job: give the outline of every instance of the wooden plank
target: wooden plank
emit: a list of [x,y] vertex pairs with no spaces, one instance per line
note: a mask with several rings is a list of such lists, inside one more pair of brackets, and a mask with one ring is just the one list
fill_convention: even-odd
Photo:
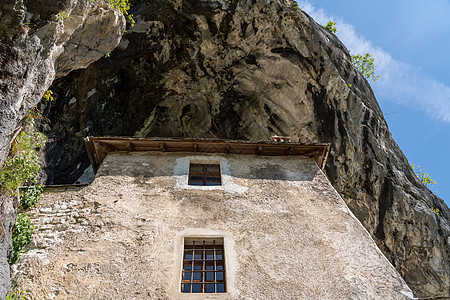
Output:
[[108,152],[119,151],[154,151],[175,152],[198,153],[221,153],[243,155],[282,156],[302,155],[314,159],[318,165],[322,170],[325,165],[329,150],[330,144],[323,143],[315,144],[307,144],[276,142],[260,142],[221,140],[187,139],[165,138],[141,138],[119,137],[89,137],[89,142],[86,143],[91,160],[94,170],[102,163]]
[[94,171],[94,173],[96,173],[98,169],[98,162],[96,161],[95,152],[93,146],[93,142],[92,142],[89,138],[85,139],[85,144],[88,154],[88,156]]
[[130,151],[135,151],[135,147],[133,143],[134,142],[129,141],[128,140],[125,144],[127,150]]

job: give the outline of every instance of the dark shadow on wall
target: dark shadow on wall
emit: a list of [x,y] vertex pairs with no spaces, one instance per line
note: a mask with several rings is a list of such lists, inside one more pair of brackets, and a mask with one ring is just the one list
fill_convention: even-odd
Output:
[[265,164],[261,166],[250,166],[249,179],[275,180],[296,181],[312,181],[314,178],[318,169],[313,172],[307,172],[299,174],[300,173],[295,173],[277,164]]
[[[260,161],[255,157],[254,164],[250,163],[253,157],[248,157],[247,163],[248,167],[242,165],[236,166],[233,162],[229,162],[230,174],[233,177],[255,180],[270,180],[293,181],[312,181],[320,169],[312,159],[300,157],[296,160],[291,160],[292,163],[304,165],[304,172],[293,171],[288,167],[282,165],[279,156],[272,163],[266,161],[271,159],[266,157],[265,161]],[[119,155],[111,160],[106,159],[100,167],[96,177],[109,176],[123,176],[141,178],[147,178],[163,176],[174,176],[175,161],[180,156],[173,156],[173,167],[161,166],[161,163],[151,161],[151,156],[146,159],[136,159],[131,155]],[[186,168],[185,172],[177,175],[187,175],[190,169]],[[224,154],[219,156],[227,159],[227,155]],[[163,153],[161,157],[165,156]],[[222,173],[224,168],[222,167]]]

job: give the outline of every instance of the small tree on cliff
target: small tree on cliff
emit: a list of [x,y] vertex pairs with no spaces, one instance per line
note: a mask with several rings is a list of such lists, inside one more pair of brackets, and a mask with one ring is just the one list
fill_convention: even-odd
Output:
[[414,163],[410,163],[411,166],[415,174],[420,181],[427,187],[428,187],[433,184],[436,184],[436,181],[431,178],[428,174],[428,173],[422,170],[420,166],[421,165],[415,165]]
[[[423,171],[419,165],[416,166],[414,163],[410,162],[410,166],[412,167],[414,173],[417,177],[425,186],[429,188],[431,184],[437,184],[437,182],[430,177],[427,172]],[[431,210],[439,216],[440,216],[440,208],[430,207]],[[434,193],[437,194],[436,190]]]
[[[130,20],[131,24],[131,26],[134,26],[135,22],[135,21],[132,14],[129,14],[129,10],[131,6],[129,2],[129,0],[108,0],[108,1],[112,8],[118,9],[122,14]],[[92,0],[93,2],[95,1],[93,0]]]
[[355,55],[351,55],[351,60],[353,64],[363,76],[369,79],[371,78],[374,82],[379,79],[380,75],[375,76],[374,74],[375,70],[374,59],[371,54],[367,53],[364,55],[359,54]]
[[324,28],[333,33],[337,33],[337,29],[336,24],[335,22],[329,21],[324,27]]

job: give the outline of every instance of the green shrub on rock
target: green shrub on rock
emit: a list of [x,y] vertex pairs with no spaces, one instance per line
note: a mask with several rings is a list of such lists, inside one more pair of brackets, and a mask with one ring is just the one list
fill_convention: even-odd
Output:
[[[45,144],[47,138],[44,134],[36,130],[35,120],[41,117],[41,113],[34,108],[26,117],[23,123],[22,130],[12,142],[10,152],[8,157],[0,170],[0,189],[2,194],[17,195],[17,191],[20,186],[35,184],[38,179],[39,171],[41,167],[41,161],[37,150]],[[34,229],[29,219],[22,211],[36,204],[43,189],[42,185],[35,186],[29,186],[24,189],[20,195],[20,204],[19,213],[13,228],[12,236],[13,244],[13,253],[9,263],[15,263],[30,241]]]
[[361,74],[368,79],[370,79],[371,78],[374,82],[380,78],[380,75],[375,76],[374,74],[375,70],[375,66],[374,62],[375,60],[372,56],[371,54],[367,53],[364,55],[359,54],[355,55],[351,55],[351,61]]
[[25,293],[24,291],[11,291],[6,297],[5,299],[8,300],[26,300],[30,299]]
[[12,292],[8,293],[5,299],[8,300],[27,300],[32,299],[29,296],[28,297],[24,291],[10,291]]
[[36,149],[44,145],[46,138],[44,134],[34,130],[34,124],[27,129],[21,132],[13,144],[10,155],[5,162],[0,171],[0,184],[1,188],[13,192],[15,192],[19,186],[27,184],[34,184],[37,180],[39,171],[41,167],[41,162]]
[[20,204],[23,210],[27,209],[32,206],[34,206],[38,202],[43,191],[43,186],[41,185],[32,185],[34,186],[29,186],[23,189],[23,190],[20,194]]
[[[131,26],[134,26],[135,22],[135,21],[132,14],[129,14],[129,10],[131,7],[129,0],[108,0],[108,1],[112,8],[117,9],[126,17],[130,20],[131,24]],[[95,1],[93,0],[92,0],[93,2]]]
[[336,24],[335,22],[329,21],[324,27],[324,28],[333,33],[337,33],[337,29]]
[[29,218],[23,213],[19,213],[17,216],[16,222],[13,228],[12,238],[13,242],[13,254],[11,260],[10,258],[10,263],[13,263],[17,261],[21,253],[23,253],[25,248],[29,243],[31,239],[34,229]]

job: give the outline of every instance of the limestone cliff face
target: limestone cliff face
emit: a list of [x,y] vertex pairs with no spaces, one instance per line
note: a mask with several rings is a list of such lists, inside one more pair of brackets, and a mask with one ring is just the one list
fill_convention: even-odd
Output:
[[[331,142],[332,147],[326,168],[327,176],[355,214],[374,238],[384,253],[419,297],[448,296],[449,276],[449,211],[445,204],[418,181],[409,166],[407,160],[393,139],[369,84],[351,64],[349,53],[342,43],[289,1],[273,0],[243,0],[179,1],[153,0],[134,2],[135,27],[126,34],[110,58],[104,58],[82,71],[73,72],[52,85],[58,101],[48,104],[47,115],[52,123],[46,128],[54,140],[47,150],[47,167],[48,183],[74,182],[89,165],[81,138],[88,135],[103,136],[107,135],[148,137],[155,136],[266,140],[272,135],[288,135],[302,143]],[[438,208],[442,213],[438,217],[430,207]]]
[[[125,20],[121,13],[112,9],[104,1],[80,0],[66,0],[62,1],[44,0],[2,0],[0,4],[0,166],[4,161],[7,155],[12,141],[21,128],[20,122],[24,117],[40,100],[55,78],[61,77],[75,69],[86,67],[116,47],[119,42],[125,26]],[[3,229],[0,244],[0,299],[5,296],[10,284],[7,255],[10,250],[12,227],[15,221],[15,213],[12,199],[2,194],[0,211],[1,217],[0,222]]]
[[18,129],[18,124],[29,111],[33,107],[39,102],[45,91],[55,79],[63,76],[75,69],[84,68],[115,48],[119,42],[125,26],[125,20],[121,13],[111,9],[104,1],[80,0],[73,0],[55,1],[45,0],[35,1],[7,0],[0,3],[0,64],[1,68],[0,77],[0,110],[1,114],[0,133],[0,163],[3,162],[8,151],[11,138]]

